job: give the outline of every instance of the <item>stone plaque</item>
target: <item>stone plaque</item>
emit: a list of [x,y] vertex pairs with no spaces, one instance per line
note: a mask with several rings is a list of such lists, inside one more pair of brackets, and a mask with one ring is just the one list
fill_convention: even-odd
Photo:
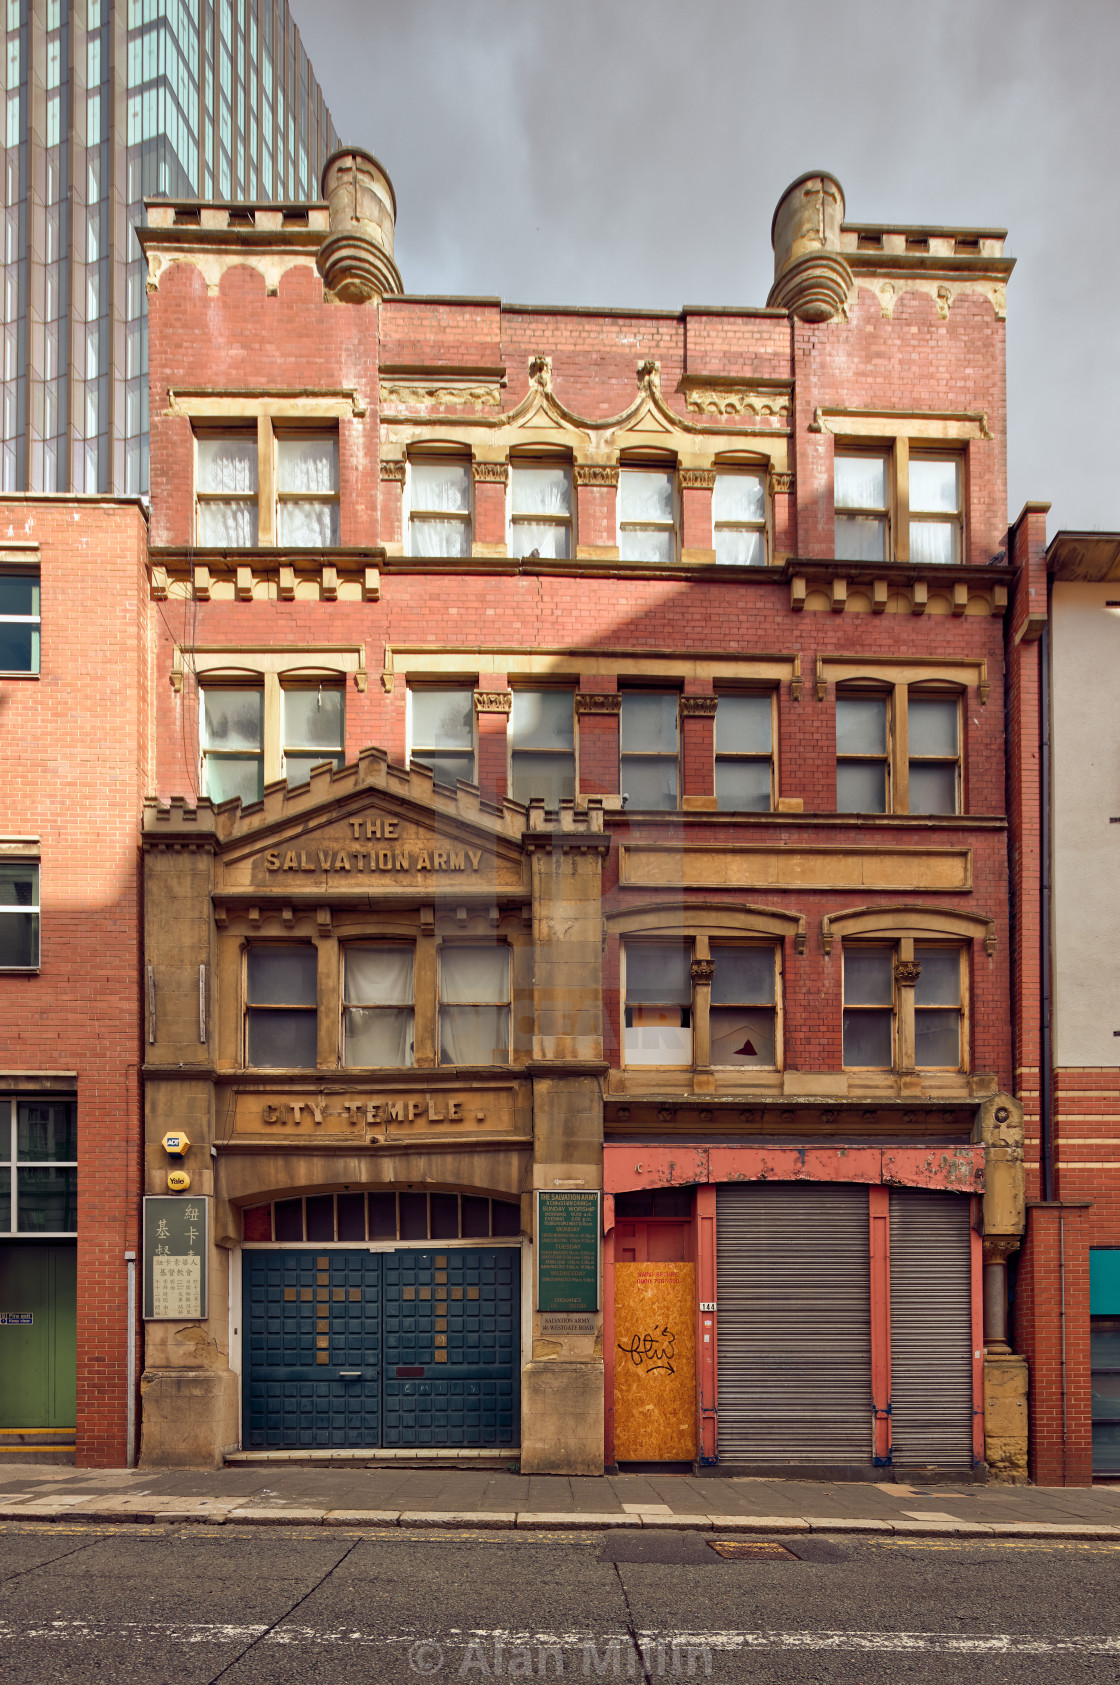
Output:
[[597,1325],[597,1318],[590,1314],[564,1313],[547,1313],[540,1316],[540,1334],[544,1337],[595,1336]]
[[537,1309],[542,1312],[596,1312],[600,1307],[600,1194],[596,1191],[538,1191],[536,1234],[537,1286]]
[[234,1133],[289,1142],[326,1135],[347,1136],[360,1142],[410,1138],[456,1138],[515,1134],[517,1126],[517,1086],[513,1083],[474,1088],[425,1085],[420,1081],[407,1086],[336,1090],[295,1087],[238,1090],[235,1097]]
[[146,1320],[198,1320],[207,1317],[207,1264],[209,1200],[186,1195],[145,1197],[144,1204],[143,1287],[143,1315]]

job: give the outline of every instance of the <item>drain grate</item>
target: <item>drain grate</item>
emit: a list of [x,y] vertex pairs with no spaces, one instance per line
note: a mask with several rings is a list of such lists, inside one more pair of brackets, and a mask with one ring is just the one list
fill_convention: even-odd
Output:
[[709,1546],[719,1556],[726,1559],[757,1559],[800,1560],[796,1553],[780,1543],[768,1541],[726,1540],[708,1540]]

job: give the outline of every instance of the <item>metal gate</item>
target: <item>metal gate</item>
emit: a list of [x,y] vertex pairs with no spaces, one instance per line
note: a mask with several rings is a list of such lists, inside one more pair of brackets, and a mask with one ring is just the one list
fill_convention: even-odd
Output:
[[970,1201],[965,1196],[894,1189],[890,1194],[890,1281],[892,1460],[897,1464],[971,1465],[973,1453],[973,1405]]
[[249,1449],[505,1446],[518,1443],[520,1253],[517,1249],[471,1249],[374,1252],[352,1249],[246,1251],[243,1255],[244,1328],[243,1443]]
[[721,1461],[868,1465],[872,1454],[872,1406],[870,1390],[869,1219],[866,1187],[757,1184],[717,1189],[717,1258],[718,1452]]

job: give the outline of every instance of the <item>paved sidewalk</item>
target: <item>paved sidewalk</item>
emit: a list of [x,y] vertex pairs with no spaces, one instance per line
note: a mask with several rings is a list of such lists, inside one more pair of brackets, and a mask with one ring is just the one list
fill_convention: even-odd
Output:
[[83,1470],[15,1464],[0,1469],[0,1522],[59,1520],[366,1526],[581,1529],[614,1527],[679,1528],[771,1534],[803,1532],[1120,1539],[1120,1484],[1089,1489],[951,1485],[929,1487],[651,1474],[592,1478],[523,1475],[492,1469],[255,1465],[208,1471]]

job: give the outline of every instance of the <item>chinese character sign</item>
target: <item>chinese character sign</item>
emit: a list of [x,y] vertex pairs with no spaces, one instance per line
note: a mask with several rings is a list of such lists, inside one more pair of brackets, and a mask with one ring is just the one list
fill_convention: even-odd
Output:
[[144,1317],[148,1320],[182,1320],[204,1319],[207,1315],[207,1255],[209,1203],[207,1199],[155,1196],[144,1199]]

